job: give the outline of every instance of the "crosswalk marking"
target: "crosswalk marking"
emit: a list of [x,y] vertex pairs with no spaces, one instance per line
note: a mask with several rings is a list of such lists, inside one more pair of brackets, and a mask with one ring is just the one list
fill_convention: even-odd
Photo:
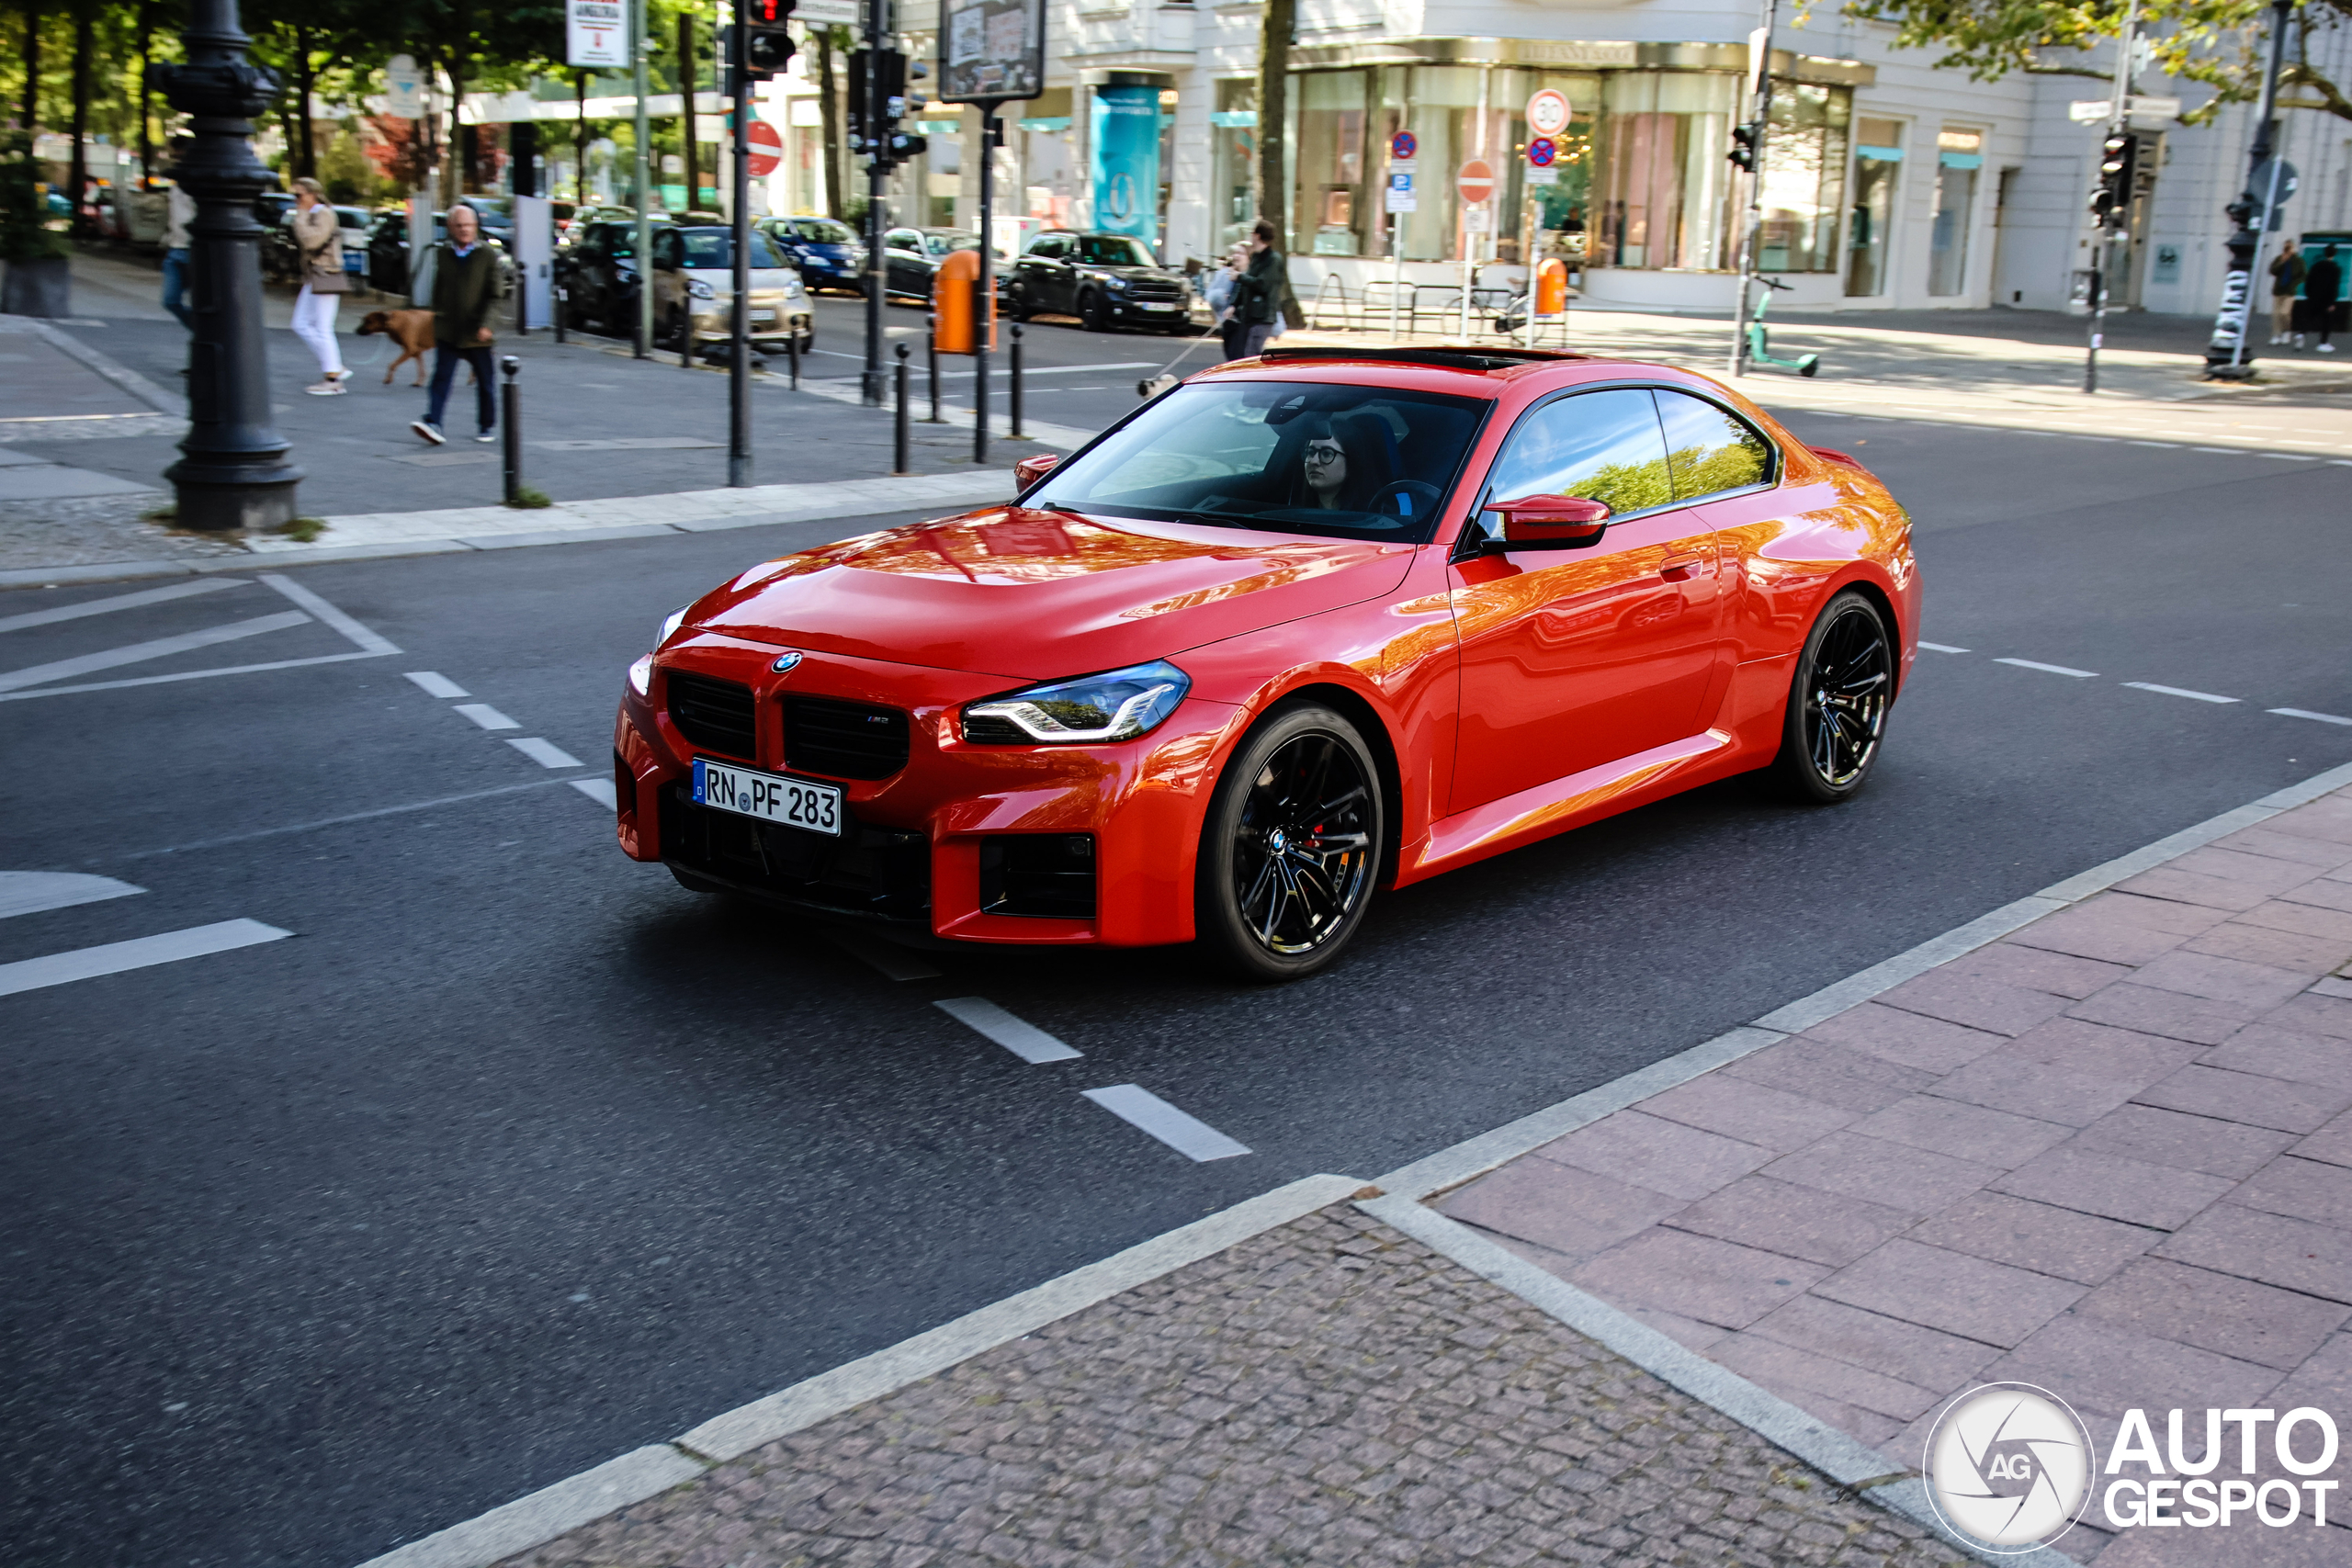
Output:
[[1198,1163],[1249,1155],[1250,1149],[1136,1084],[1125,1084],[1081,1091],[1084,1097]]
[[578,768],[584,764],[545,739],[530,738],[526,739],[511,739],[506,742],[547,769]]
[[1013,1015],[997,1004],[981,998],[961,998],[936,1000],[934,1005],[978,1032],[1033,1065],[1080,1058],[1081,1054],[1060,1040]]
[[42,912],[143,893],[144,888],[115,879],[88,874],[48,872],[0,871],[0,919]]
[[0,692],[10,692],[97,671],[168,657],[220,643],[265,634],[310,623],[311,615],[300,611],[289,611],[0,673]]
[[254,920],[243,919],[63,953],[0,965],[0,997],[218,953],[289,937],[295,933]]
[[0,632],[46,626],[251,584],[252,580],[220,577],[143,591],[0,618]]

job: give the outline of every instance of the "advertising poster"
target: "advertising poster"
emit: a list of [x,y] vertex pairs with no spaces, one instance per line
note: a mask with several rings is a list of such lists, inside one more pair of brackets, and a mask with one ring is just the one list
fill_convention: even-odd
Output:
[[1045,69],[1045,0],[942,0],[937,99],[956,103],[1035,98],[1043,91]]
[[1134,235],[1157,249],[1160,132],[1159,88],[1147,85],[1107,85],[1095,88],[1092,110],[1092,180],[1097,230]]
[[567,0],[567,64],[575,67],[624,67],[628,66],[627,43],[628,27],[621,0]]

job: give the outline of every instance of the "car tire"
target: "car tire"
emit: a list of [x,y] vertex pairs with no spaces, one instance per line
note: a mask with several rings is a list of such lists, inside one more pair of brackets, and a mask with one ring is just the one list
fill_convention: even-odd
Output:
[[1864,786],[1879,756],[1895,682],[1896,655],[1892,633],[1881,610],[1868,594],[1849,588],[1835,595],[1818,616],[1797,660],[1787,701],[1781,748],[1772,763],[1753,777],[1766,794],[1798,804],[1834,805],[1851,798]]
[[1278,707],[1244,738],[1228,761],[1205,813],[1196,871],[1195,932],[1203,953],[1229,975],[1254,983],[1281,983],[1306,977],[1333,964],[1351,942],[1371,903],[1385,842],[1385,804],[1372,751],[1352,722],[1328,706],[1302,702]]
[[1001,312],[1013,321],[1024,323],[1031,320],[1034,312],[1028,306],[1021,290],[1016,288],[1007,288],[1000,294]]
[[1099,333],[1108,333],[1110,325],[1102,297],[1099,292],[1090,291],[1079,299],[1079,315],[1086,331]]

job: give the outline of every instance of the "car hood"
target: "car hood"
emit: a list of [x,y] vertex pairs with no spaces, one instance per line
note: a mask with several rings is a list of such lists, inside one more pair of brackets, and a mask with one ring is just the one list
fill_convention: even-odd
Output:
[[1414,553],[1412,546],[1140,522],[1006,507],[873,534],[763,563],[696,604],[686,624],[764,644],[1026,680],[1042,680],[1118,668],[1376,596],[1399,584]]

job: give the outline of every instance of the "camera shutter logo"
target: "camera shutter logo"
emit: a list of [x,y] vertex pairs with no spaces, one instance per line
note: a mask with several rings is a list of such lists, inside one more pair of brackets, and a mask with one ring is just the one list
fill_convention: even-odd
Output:
[[2087,1430],[2070,1407],[2052,1393],[2030,1384],[2004,1382],[1970,1390],[1946,1407],[1928,1438],[1925,1466],[1929,1497],[1940,1518],[1956,1532],[1996,1552],[2023,1552],[2045,1544],[2071,1529],[2088,1501],[2095,1472],[2095,1455]]

